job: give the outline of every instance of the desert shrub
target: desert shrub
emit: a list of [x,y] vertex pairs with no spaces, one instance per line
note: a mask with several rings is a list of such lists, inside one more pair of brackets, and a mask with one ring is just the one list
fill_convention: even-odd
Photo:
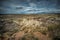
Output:
[[52,31],[50,32],[52,32],[53,39],[59,40],[57,39],[60,38],[60,25],[57,25],[53,24],[48,27],[48,32]]
[[33,37],[35,36],[31,34],[27,34],[23,36],[21,40],[38,40],[38,38],[37,37]]

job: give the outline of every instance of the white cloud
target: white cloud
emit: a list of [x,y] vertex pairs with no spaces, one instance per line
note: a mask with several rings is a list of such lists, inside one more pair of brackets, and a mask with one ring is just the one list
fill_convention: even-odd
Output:
[[29,6],[31,7],[35,7],[38,6],[34,3],[29,3]]

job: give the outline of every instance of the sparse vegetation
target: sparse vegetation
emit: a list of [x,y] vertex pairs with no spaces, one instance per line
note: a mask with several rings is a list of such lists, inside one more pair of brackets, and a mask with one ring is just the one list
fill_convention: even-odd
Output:
[[31,14],[33,15],[0,15],[0,40],[56,40],[54,39],[59,40],[60,38],[60,16],[57,14],[43,14],[37,15],[39,14],[35,15]]

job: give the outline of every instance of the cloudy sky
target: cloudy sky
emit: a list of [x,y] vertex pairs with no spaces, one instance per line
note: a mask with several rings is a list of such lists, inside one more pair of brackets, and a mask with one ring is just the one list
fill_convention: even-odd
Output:
[[0,14],[31,14],[44,13],[60,13],[60,0],[0,0]]

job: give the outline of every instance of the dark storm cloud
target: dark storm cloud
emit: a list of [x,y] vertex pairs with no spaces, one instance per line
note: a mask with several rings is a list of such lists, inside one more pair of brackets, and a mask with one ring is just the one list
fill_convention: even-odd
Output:
[[0,3],[0,11],[1,9],[0,13],[7,14],[14,14],[12,13],[17,14],[15,13],[19,14],[24,13],[24,14],[35,13],[42,13],[43,12],[50,13],[54,12],[52,13],[60,13],[60,1],[58,0],[1,0]]

